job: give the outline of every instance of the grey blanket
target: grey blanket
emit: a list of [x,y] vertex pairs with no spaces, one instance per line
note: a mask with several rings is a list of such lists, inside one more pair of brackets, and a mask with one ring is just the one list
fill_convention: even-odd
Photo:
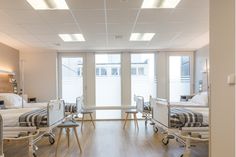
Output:
[[170,126],[175,128],[188,127],[199,127],[206,126],[206,124],[203,124],[203,115],[201,113],[195,112],[194,111],[182,108],[173,108],[171,109],[170,118]]
[[35,127],[35,126],[38,127],[46,127],[47,125],[47,109],[45,108],[43,109],[39,109],[35,110],[22,114],[19,118],[19,122],[20,126],[27,127],[27,126],[32,127],[30,126]]

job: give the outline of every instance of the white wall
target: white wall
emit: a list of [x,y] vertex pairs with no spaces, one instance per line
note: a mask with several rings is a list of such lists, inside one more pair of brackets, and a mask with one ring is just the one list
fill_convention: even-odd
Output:
[[210,0],[210,71],[211,93],[211,148],[211,157],[235,157],[235,86],[229,85],[227,83],[227,76],[232,73],[235,73],[235,0]]
[[207,89],[207,78],[206,73],[203,73],[206,69],[205,70],[206,66],[206,59],[209,65],[209,45],[207,45],[202,48],[198,49],[194,54],[195,54],[195,84],[195,93],[198,93],[199,91],[199,81],[202,80],[203,82],[203,91],[206,91]]
[[25,94],[27,94],[29,98],[30,97],[36,97],[38,101],[49,101],[49,100],[57,98],[57,55],[56,51],[52,50],[40,49],[27,49],[25,50],[20,50],[20,59],[24,61],[24,84]]

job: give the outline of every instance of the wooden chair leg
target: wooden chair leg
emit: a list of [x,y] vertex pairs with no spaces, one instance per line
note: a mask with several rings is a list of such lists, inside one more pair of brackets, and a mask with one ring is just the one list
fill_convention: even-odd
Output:
[[129,113],[126,113],[126,116],[123,128],[125,128],[128,117]]
[[81,130],[82,130],[84,119],[84,114],[82,114],[82,119],[81,126]]
[[82,151],[81,146],[79,140],[77,132],[76,127],[73,127],[75,136],[76,136],[76,138],[80,151],[81,153]]
[[56,152],[55,156],[57,157],[58,147],[60,142],[62,131],[63,128],[60,128],[59,135],[56,148]]
[[68,143],[68,149],[70,146],[70,129],[68,128],[66,128],[66,131]]
[[95,129],[95,125],[93,119],[91,112],[89,115],[90,115],[91,121]]
[[137,116],[135,112],[134,114],[134,120],[136,124],[137,128],[139,128],[138,123]]

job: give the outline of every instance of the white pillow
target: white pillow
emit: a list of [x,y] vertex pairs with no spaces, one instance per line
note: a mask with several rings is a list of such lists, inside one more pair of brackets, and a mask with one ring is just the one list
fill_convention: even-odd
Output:
[[[11,93],[0,93],[0,100],[3,100],[4,102],[5,109],[6,108],[21,108],[22,106],[22,97],[19,96],[19,95]],[[26,103],[24,99],[23,102],[24,103]]]
[[193,103],[205,106],[208,106],[208,96],[207,92],[203,92],[201,93],[200,93],[194,96],[190,101]]

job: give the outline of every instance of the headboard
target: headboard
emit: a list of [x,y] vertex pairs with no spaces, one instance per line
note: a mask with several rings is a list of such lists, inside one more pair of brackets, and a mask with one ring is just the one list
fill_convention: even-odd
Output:
[[13,78],[13,75],[5,74],[0,74],[0,93],[12,93],[17,92],[14,90],[18,90],[16,88],[15,80],[14,82],[12,82]]

